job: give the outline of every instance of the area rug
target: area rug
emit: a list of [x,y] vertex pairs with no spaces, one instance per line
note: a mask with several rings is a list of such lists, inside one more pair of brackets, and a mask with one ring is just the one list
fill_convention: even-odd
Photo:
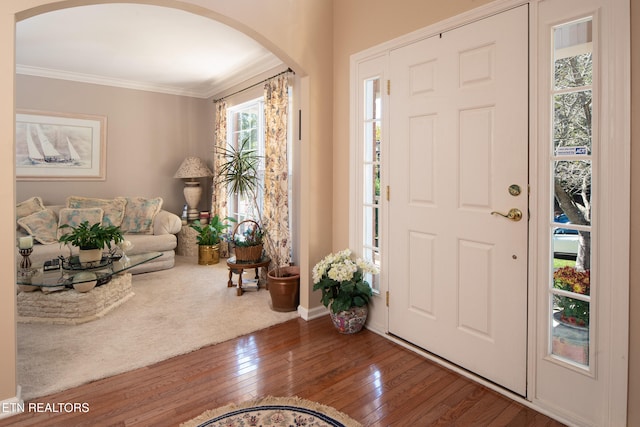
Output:
[[181,424],[181,427],[241,427],[258,426],[262,427],[291,426],[320,427],[361,427],[362,425],[345,414],[340,412],[333,408],[319,403],[295,397],[269,397],[237,404],[232,404],[213,410],[207,411],[196,418]]
[[296,312],[282,313],[271,310],[269,292],[263,289],[245,292],[242,296],[237,296],[236,288],[227,288],[228,272],[225,262],[209,266],[197,265],[197,258],[176,256],[176,266],[171,269],[148,273],[133,275],[132,284],[135,295],[102,317],[87,323],[73,325],[17,323],[18,358],[17,365],[17,380],[22,389],[22,399],[28,400],[63,390],[99,379],[142,367],[271,326],[298,317]]

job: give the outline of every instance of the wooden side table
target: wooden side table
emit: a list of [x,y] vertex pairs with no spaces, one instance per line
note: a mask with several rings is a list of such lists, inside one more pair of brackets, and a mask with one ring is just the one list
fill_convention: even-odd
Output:
[[266,275],[267,271],[266,271],[271,261],[269,257],[263,256],[259,261],[237,261],[235,256],[228,259],[226,263],[229,269],[229,276],[228,287],[234,287],[232,277],[234,273],[238,274],[237,291],[237,296],[241,296],[244,292],[242,286],[242,275],[244,269],[255,269],[255,279],[257,282],[259,290],[259,268],[263,269]]

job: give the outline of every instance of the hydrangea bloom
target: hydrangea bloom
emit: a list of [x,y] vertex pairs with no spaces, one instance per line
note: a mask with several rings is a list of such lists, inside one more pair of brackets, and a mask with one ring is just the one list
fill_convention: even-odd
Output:
[[330,303],[334,312],[345,310],[352,306],[364,306],[372,294],[370,285],[364,278],[366,274],[379,274],[379,269],[373,264],[360,258],[352,259],[352,253],[348,248],[339,252],[328,255],[314,266],[312,273],[314,285],[314,290],[323,290],[322,303],[328,307]]

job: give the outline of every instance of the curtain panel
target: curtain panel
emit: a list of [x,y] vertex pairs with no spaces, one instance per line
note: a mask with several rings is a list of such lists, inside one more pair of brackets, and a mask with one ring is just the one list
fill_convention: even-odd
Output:
[[225,101],[217,101],[215,109],[215,127],[214,162],[214,177],[212,189],[212,199],[211,203],[212,209],[212,213],[222,219],[228,217],[228,197],[226,185],[218,185],[217,180],[217,176],[220,169],[220,165],[225,161],[224,152],[222,149],[226,148],[227,140],[227,105]]
[[288,107],[289,103],[288,94],[288,76],[281,76],[271,80],[265,84],[264,97],[265,121],[265,177],[263,209],[263,223],[274,245],[275,254],[269,254],[272,260],[277,261],[280,266],[289,265],[291,258],[291,248],[289,222],[289,190],[287,148]]

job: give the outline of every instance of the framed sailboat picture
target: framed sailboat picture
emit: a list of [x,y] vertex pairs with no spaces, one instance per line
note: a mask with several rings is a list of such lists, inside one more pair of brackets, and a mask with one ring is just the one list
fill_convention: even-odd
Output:
[[81,180],[85,181],[105,179],[106,148],[106,117],[100,116],[32,111],[19,111],[16,115],[16,179],[21,180],[39,181],[46,180]]

